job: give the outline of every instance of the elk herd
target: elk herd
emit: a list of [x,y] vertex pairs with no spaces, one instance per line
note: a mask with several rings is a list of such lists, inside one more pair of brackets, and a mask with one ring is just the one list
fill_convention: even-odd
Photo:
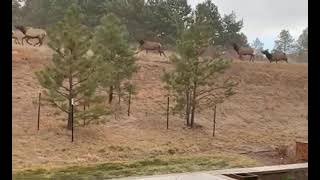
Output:
[[[29,27],[20,25],[15,25],[16,30],[12,30],[12,39],[14,40],[15,44],[23,45],[23,43],[24,39],[29,45],[37,46],[36,45],[42,46],[43,44],[44,39],[47,35],[46,31],[42,29],[38,28]],[[149,51],[154,51],[158,52],[160,56],[163,55],[166,57],[163,46],[160,42],[149,41],[145,40],[140,40],[138,41],[139,45],[139,50],[134,54],[136,54],[144,50],[146,51],[146,55]],[[253,62],[255,57],[254,49],[252,48],[239,46],[237,43],[232,43],[231,45],[233,49],[237,54],[240,60],[241,58],[242,60],[243,56],[250,56],[249,62]],[[264,54],[271,64],[273,62],[284,61],[288,63],[288,59],[286,54],[282,52],[276,52],[270,53],[267,48],[267,50],[260,51],[263,55]],[[199,57],[205,51],[208,47],[203,47],[199,53]],[[31,39],[37,39],[38,41],[37,43],[33,44],[29,41]],[[22,34],[21,43],[19,40],[18,32],[19,30]],[[225,51],[224,50],[223,53],[219,53],[223,55]]]

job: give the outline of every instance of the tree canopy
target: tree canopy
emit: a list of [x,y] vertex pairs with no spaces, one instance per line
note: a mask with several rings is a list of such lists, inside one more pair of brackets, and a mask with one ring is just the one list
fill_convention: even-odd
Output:
[[[194,11],[186,0],[97,0],[18,0],[14,0],[12,8],[13,12],[13,24],[22,24],[28,26],[39,27],[45,29],[61,20],[64,16],[67,10],[72,4],[76,4],[84,18],[82,23],[92,29],[101,24],[100,18],[109,13],[112,13],[119,18],[122,23],[126,26],[129,34],[129,40],[133,42],[142,39],[159,41],[167,44],[174,45],[176,40],[178,39],[183,29],[189,25],[196,17],[198,24],[206,24],[209,29],[209,35],[215,44],[223,45],[229,42],[234,41],[244,46],[248,45],[246,36],[240,32],[243,26],[242,20],[238,21],[235,12],[223,16],[219,13],[218,8],[212,1],[208,0],[197,5]],[[19,2],[24,2],[24,6],[20,7]]]

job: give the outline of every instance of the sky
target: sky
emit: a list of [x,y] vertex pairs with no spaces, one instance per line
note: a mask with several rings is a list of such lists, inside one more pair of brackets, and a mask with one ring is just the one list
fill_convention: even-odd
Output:
[[[217,5],[219,11],[221,15],[228,14],[234,11],[236,15],[239,20],[243,19],[244,25],[242,31],[247,37],[249,43],[252,43],[254,39],[259,38],[264,44],[264,49],[273,49],[275,40],[282,29],[289,30],[290,33],[296,40],[302,32],[308,25],[308,0],[212,0],[213,4]],[[206,1],[204,0],[188,0],[188,3],[194,8],[196,4]]]

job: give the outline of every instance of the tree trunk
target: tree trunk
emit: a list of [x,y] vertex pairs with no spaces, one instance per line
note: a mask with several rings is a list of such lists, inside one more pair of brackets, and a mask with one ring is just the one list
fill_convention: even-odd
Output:
[[197,84],[195,83],[193,91],[192,104],[191,120],[191,128],[193,128],[194,124],[195,111],[196,107],[196,92]]
[[170,103],[169,96],[167,98],[167,129],[169,129],[169,108],[170,104],[168,103]]
[[39,132],[40,126],[39,128],[40,124],[40,115],[41,101],[41,91],[39,94],[39,98],[38,111],[38,123],[37,126],[38,124],[37,129]]
[[186,92],[186,122],[187,126],[190,126],[190,92],[188,89]]
[[68,116],[67,129],[70,130],[71,130],[72,126],[72,118],[71,120],[72,116],[71,107],[72,106],[71,102],[71,98],[68,99],[69,103],[69,107]]
[[117,83],[118,97],[118,102],[120,108],[121,98],[121,91],[120,80],[119,73],[117,76]]
[[128,105],[128,116],[130,116],[130,112],[131,100],[131,88],[129,91]]
[[71,107],[72,109],[72,101],[73,95],[72,91],[73,93],[72,76],[70,72],[69,83],[69,95],[68,99],[69,103],[68,114],[68,118],[67,129],[70,130],[72,129],[72,114],[73,116],[72,112],[73,114]]
[[[83,121],[83,126],[87,125],[86,124],[86,118],[84,116]],[[84,113],[86,110],[86,105],[84,104],[83,109]]]
[[216,105],[214,105],[214,111],[213,124],[213,138],[215,136],[215,132],[216,122]]
[[198,64],[196,64],[195,75],[195,79],[193,81],[193,86],[194,84],[192,94],[193,95],[192,99],[191,103],[192,101],[192,105],[191,120],[191,128],[193,128],[194,124],[195,111],[196,107],[196,99],[197,95],[196,97],[197,84],[197,80],[198,68]]
[[118,104],[120,108],[121,100],[121,90],[119,85],[118,90]]
[[109,104],[111,104],[113,97],[113,86],[110,86],[109,93]]

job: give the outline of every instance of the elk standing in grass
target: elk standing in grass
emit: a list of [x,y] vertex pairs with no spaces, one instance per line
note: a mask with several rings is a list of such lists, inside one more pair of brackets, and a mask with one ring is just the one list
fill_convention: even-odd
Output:
[[23,40],[26,39],[26,42],[31,45],[33,45],[28,41],[31,39],[38,39],[38,43],[34,44],[34,46],[39,45],[40,47],[43,43],[43,41],[46,36],[47,35],[45,30],[36,28],[21,26],[23,25],[17,25],[16,28],[17,29],[21,31],[25,36],[22,39],[22,46],[23,44]]
[[146,50],[146,54],[148,51],[149,50],[155,50],[159,52],[160,56],[161,56],[162,53],[166,58],[166,56],[163,49],[162,50],[162,46],[161,43],[149,41],[141,40],[139,41],[140,47],[140,51],[136,52],[138,53],[144,50]]
[[242,47],[240,47],[235,43],[232,44],[234,50],[236,51],[239,56],[240,59],[242,59],[242,56],[246,55],[250,55],[251,57],[250,56],[250,61],[252,61],[253,63],[254,59],[254,49],[250,48]]
[[265,55],[271,64],[274,60],[277,64],[277,62],[283,60],[281,61],[286,61],[288,64],[288,59],[285,53],[279,52],[269,53],[268,49],[261,52],[264,54],[265,54]]

